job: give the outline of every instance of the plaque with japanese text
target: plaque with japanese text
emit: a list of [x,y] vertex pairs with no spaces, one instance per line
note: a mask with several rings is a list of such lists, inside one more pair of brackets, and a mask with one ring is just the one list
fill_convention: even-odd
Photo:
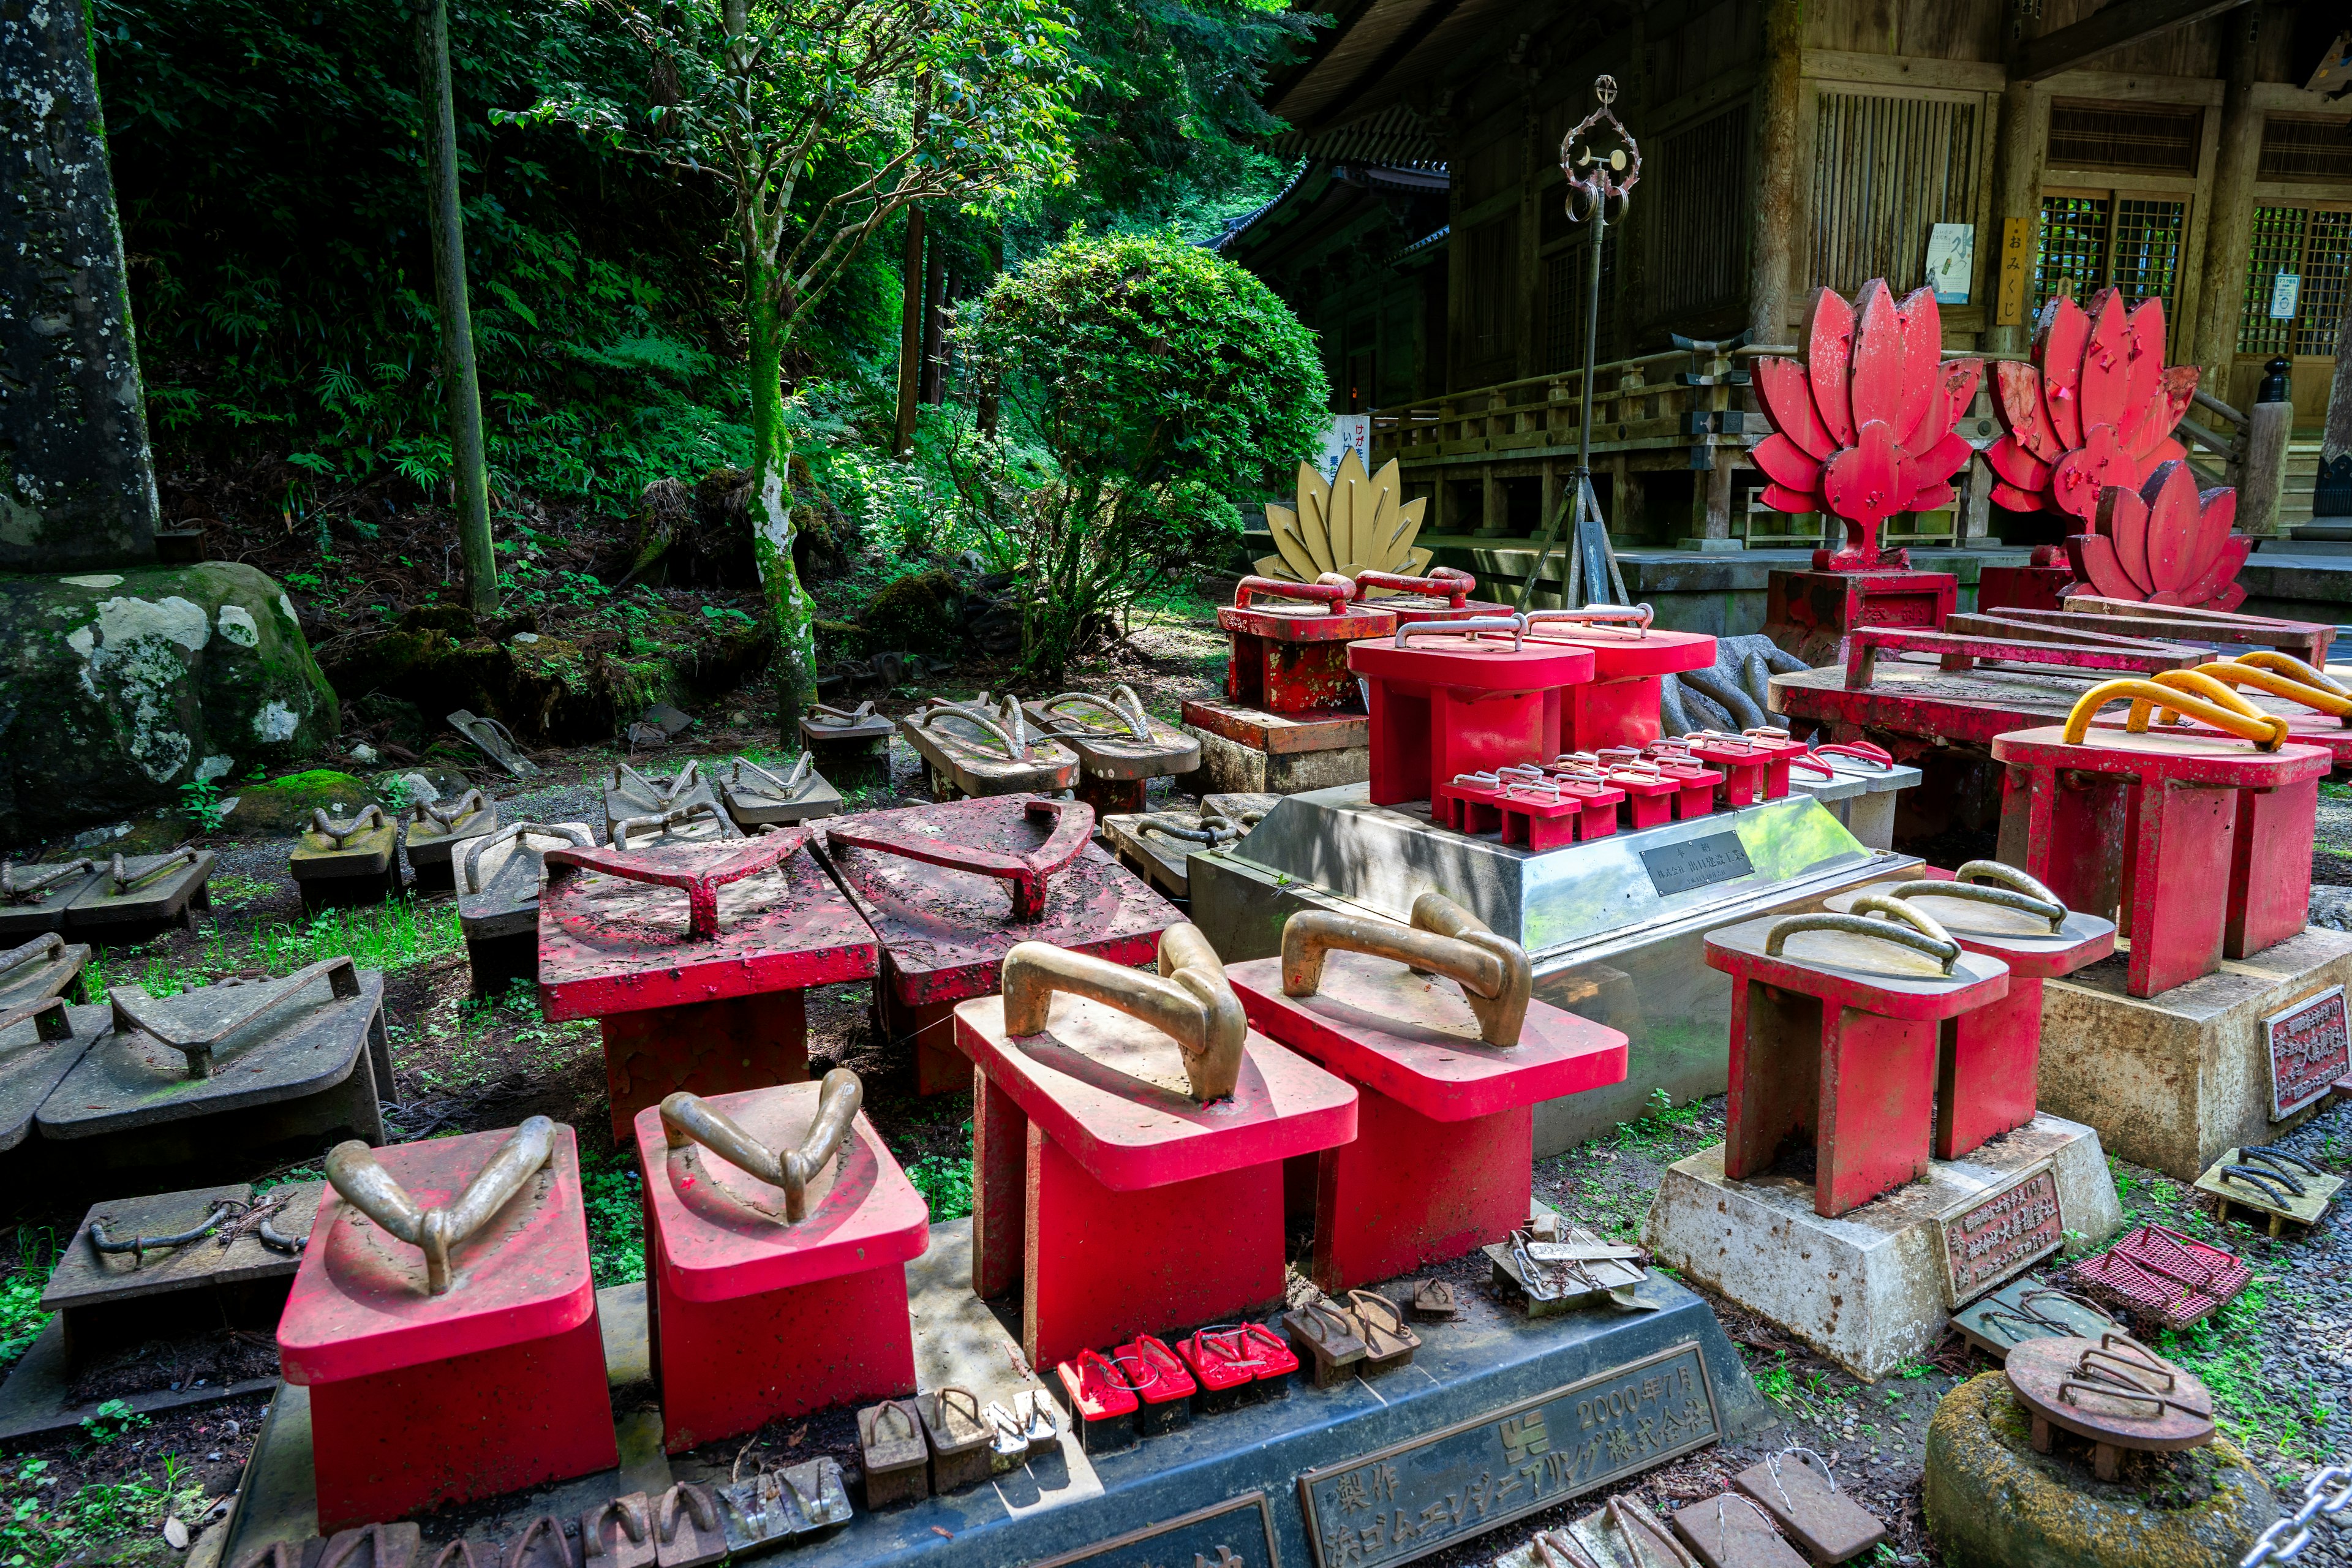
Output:
[[1664,897],[1750,875],[1755,868],[1737,834],[1726,831],[1640,851],[1643,862],[1658,895]]
[[2053,1169],[2046,1163],[2019,1181],[1979,1198],[1962,1211],[1943,1216],[1940,1221],[1949,1304],[1957,1309],[2060,1248],[2064,1240],[2064,1226]]
[[1720,1426],[1699,1345],[1686,1342],[1634,1363],[1354,1460],[1308,1470],[1298,1478],[1307,1536],[1319,1568],[1382,1568],[1413,1560],[1718,1439]]
[[1033,1564],[1031,1568],[1066,1568],[1082,1563],[1087,1568],[1280,1568],[1271,1507],[1264,1491],[1252,1491],[1227,1502],[1124,1533]]
[[2326,1095],[2334,1082],[2352,1073],[2352,1033],[2347,1033],[2347,992],[2340,984],[2263,1019],[2271,1065],[2273,1106],[2272,1120],[2281,1120]]

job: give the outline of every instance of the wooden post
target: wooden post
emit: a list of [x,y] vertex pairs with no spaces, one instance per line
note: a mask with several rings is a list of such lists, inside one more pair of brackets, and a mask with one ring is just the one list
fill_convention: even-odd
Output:
[[920,205],[908,207],[902,265],[901,340],[898,371],[898,392],[892,446],[894,458],[907,454],[916,422],[916,411],[919,392],[923,334],[925,218]]
[[2209,200],[2201,284],[2196,307],[2193,348],[2203,388],[2215,397],[2229,399],[2229,378],[2236,349],[2250,251],[2263,115],[2253,104],[2261,33],[2266,23],[2275,25],[2269,8],[2257,4],[2222,16],[2225,84],[2215,168]]
[[1752,342],[1775,343],[1788,342],[1798,224],[1800,119],[1802,93],[1802,18],[1800,0],[1767,0],[1763,24],[1763,63],[1755,90],[1756,153],[1751,235],[1750,329]]
[[2012,81],[2003,90],[1997,123],[1991,199],[1992,231],[1979,251],[1990,256],[1991,264],[1983,268],[1988,325],[1982,347],[1992,353],[2024,353],[2030,347],[2032,326],[2032,279],[2038,252],[2041,190],[2045,162],[2049,99],[2036,83]]
[[2314,518],[2352,516],[2352,310],[2345,311],[2339,331],[2314,495]]
[[1481,517],[1475,531],[1482,534],[1494,534],[1507,531],[1507,496],[1491,463],[1481,467]]
[[2286,461],[2294,421],[2289,376],[2292,362],[2282,355],[2270,360],[2248,415],[2235,525],[2237,531],[2258,538],[2275,536],[2277,513],[2284,489]]

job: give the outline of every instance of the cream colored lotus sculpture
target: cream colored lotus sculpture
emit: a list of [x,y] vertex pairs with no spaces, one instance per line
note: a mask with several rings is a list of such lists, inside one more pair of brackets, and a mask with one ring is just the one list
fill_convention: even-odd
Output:
[[1277,553],[1255,561],[1256,573],[1273,578],[1313,584],[1322,574],[1335,572],[1351,579],[1364,570],[1419,576],[1434,552],[1413,545],[1427,503],[1424,498],[1403,502],[1398,462],[1391,458],[1376,476],[1369,476],[1352,449],[1344,455],[1334,480],[1327,483],[1315,467],[1303,461],[1298,468],[1296,510],[1270,504],[1265,509]]

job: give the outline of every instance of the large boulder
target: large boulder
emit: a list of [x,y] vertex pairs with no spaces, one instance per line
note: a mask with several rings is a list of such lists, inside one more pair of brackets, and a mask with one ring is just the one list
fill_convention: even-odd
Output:
[[229,562],[68,575],[0,578],[0,844],[23,843],[178,803],[180,786],[198,779],[220,779],[225,795],[255,768],[277,770],[317,752],[338,729],[338,705],[299,629],[293,606],[277,583],[255,568]]

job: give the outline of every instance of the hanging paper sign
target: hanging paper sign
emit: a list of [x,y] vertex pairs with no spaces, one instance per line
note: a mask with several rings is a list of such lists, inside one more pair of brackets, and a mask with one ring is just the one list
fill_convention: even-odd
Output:
[[2295,317],[2298,310],[2301,278],[2298,274],[2282,272],[2274,276],[2268,311],[2269,318],[2288,321]]
[[1974,263],[1975,227],[1972,224],[1937,223],[1932,227],[1927,247],[1926,281],[1933,288],[1938,303],[1966,303],[1970,297]]
[[1335,480],[1340,463],[1347,453],[1353,450],[1368,473],[1370,468],[1370,417],[1367,413],[1335,416],[1325,437],[1319,467],[1326,483]]

